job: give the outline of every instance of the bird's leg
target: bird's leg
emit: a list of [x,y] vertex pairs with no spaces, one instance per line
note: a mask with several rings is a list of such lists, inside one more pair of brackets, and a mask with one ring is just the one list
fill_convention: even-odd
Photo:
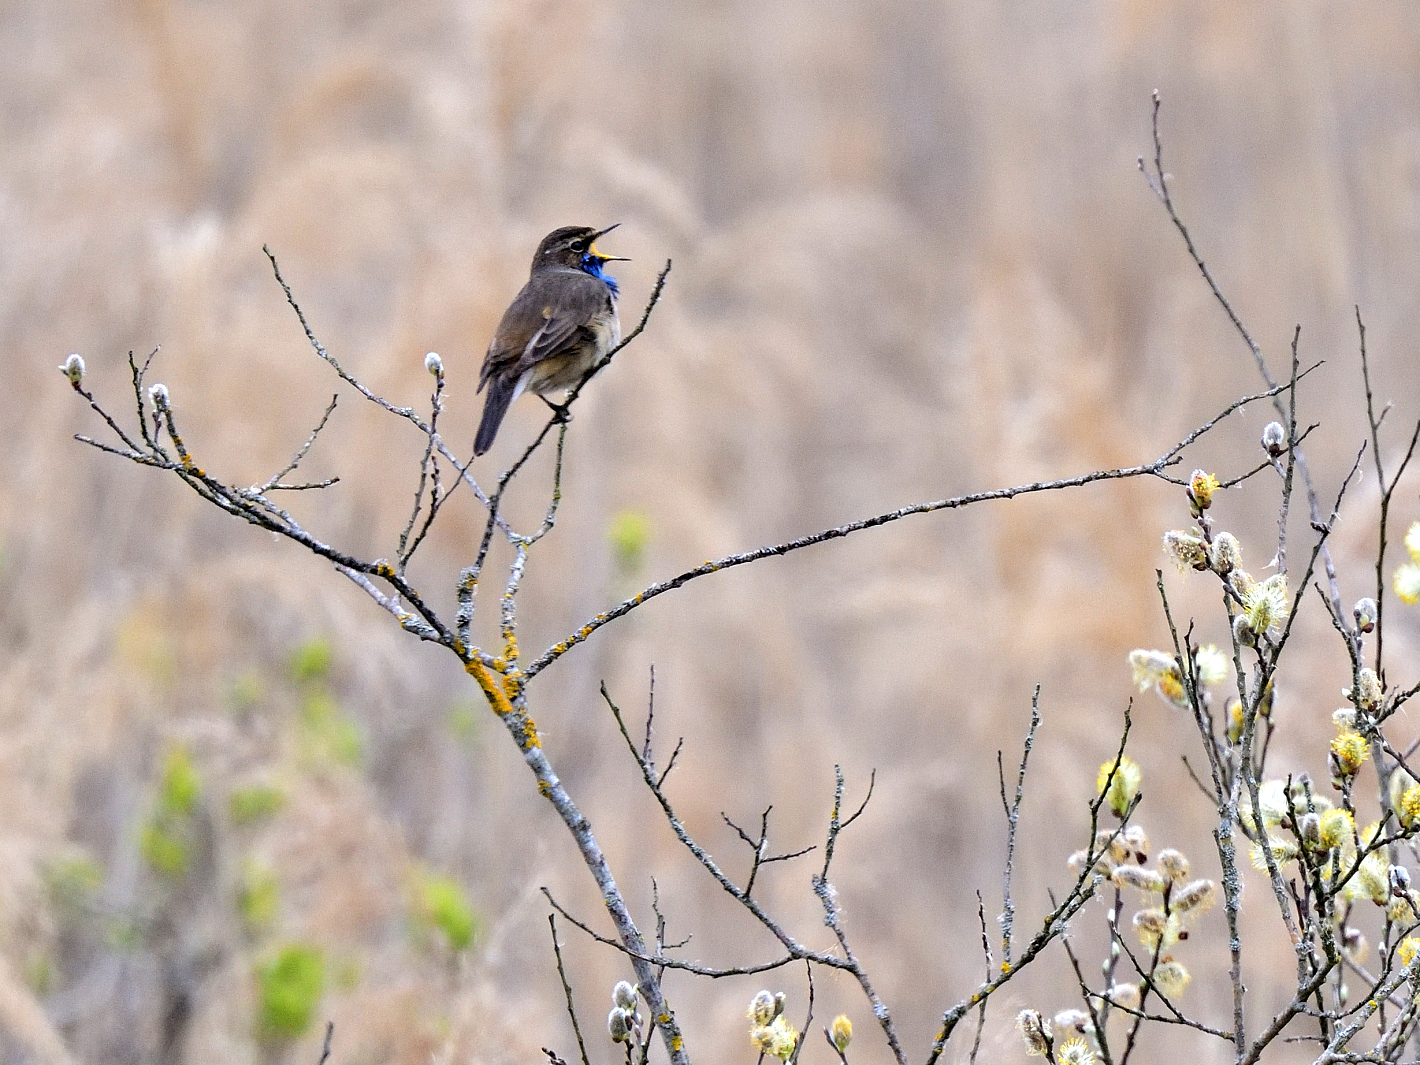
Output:
[[556,404],[543,395],[538,394],[540,399],[544,401],[553,413],[556,419],[560,423],[568,423],[573,419],[566,403],[560,404]]

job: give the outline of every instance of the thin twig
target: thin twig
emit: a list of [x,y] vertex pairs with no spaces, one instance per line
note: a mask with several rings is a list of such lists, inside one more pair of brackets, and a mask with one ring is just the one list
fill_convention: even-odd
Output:
[[549,913],[548,918],[558,974],[564,992],[567,1011],[578,1046],[582,1065],[590,1065],[586,1048],[575,1009],[572,989],[566,975],[563,959],[557,934],[556,913]]
[[[287,465],[261,486],[253,486],[248,490],[251,494],[256,495],[285,486],[280,484],[282,478],[296,469],[314,444],[321,431],[324,429],[338,402],[338,394],[333,394],[330,402],[315,427]],[[329,483],[333,483],[339,478],[334,478]]]
[[[1188,253],[1217,302],[1250,352],[1260,375],[1270,388],[1277,384],[1267,365],[1261,349],[1224,294],[1195,246],[1190,233],[1174,205],[1163,165],[1163,151],[1159,123],[1161,98],[1156,90],[1153,95],[1152,127],[1154,154],[1153,163],[1154,171],[1151,175],[1142,156],[1138,160],[1138,168],[1164,207],[1171,221],[1182,238]],[[1304,454],[1296,452],[1297,469],[1301,472],[1313,523],[1320,523],[1320,506]],[[1340,612],[1340,596],[1334,564],[1328,551],[1323,554],[1325,570],[1328,576],[1330,595],[1336,610]],[[1286,419],[1286,412],[1278,396],[1281,390],[1273,394],[1273,405],[1280,419]]]
[[[979,889],[976,893],[978,904],[978,918],[981,934],[981,941],[985,962],[985,980],[989,981],[993,976],[994,963],[991,951],[984,907],[984,900]],[[977,1024],[968,1060],[970,1065],[975,1065],[982,1039],[989,1000],[982,1000],[978,1012]]]
[[1012,929],[1015,911],[1011,895],[1011,885],[1015,844],[1028,762],[1040,720],[1039,704],[1040,686],[1037,685],[1032,696],[1031,707],[1031,718],[1018,769],[1018,778],[1013,802],[1008,805],[1006,801],[1005,784],[998,750],[998,771],[1001,789],[1001,798],[1008,825],[1007,847],[1003,879],[1003,910],[999,918],[1002,935],[1003,965],[1008,967],[1011,963]]
[[331,1054],[334,1025],[334,1021],[328,1021],[326,1027],[321,1054],[316,1065],[325,1065]]
[[263,251],[271,263],[276,280],[282,289],[289,304],[295,312],[309,342],[318,356],[329,364],[344,381],[353,387],[366,398],[390,413],[408,420],[427,436],[431,436],[432,432],[411,407],[398,407],[376,394],[345,370],[340,364],[316,338],[301,308],[295,299],[289,286],[282,275],[277,261],[269,246],[263,245]]

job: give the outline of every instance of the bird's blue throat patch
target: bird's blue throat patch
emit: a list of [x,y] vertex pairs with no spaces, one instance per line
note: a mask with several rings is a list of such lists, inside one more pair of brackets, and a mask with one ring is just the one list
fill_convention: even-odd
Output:
[[604,271],[603,262],[595,256],[590,254],[584,254],[581,261],[581,268],[586,272],[604,282],[610,290],[613,298],[617,298],[619,294],[619,288],[616,279]]

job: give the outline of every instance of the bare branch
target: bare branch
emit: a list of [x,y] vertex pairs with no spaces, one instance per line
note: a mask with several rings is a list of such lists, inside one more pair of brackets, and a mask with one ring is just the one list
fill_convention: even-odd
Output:
[[[281,479],[296,469],[314,444],[319,434],[325,427],[338,402],[338,395],[332,395],[332,398],[314,429],[289,463],[262,485],[254,485],[247,491],[254,496],[274,489],[287,487],[280,484]],[[334,483],[339,478],[332,478],[328,483]]]
[[578,1018],[575,1009],[572,990],[566,974],[556,928],[556,914],[548,915],[551,936],[555,954],[557,972],[564,992],[567,1011],[578,1046],[582,1065],[590,1065],[585,1043],[581,1032]]
[[1291,385],[1273,385],[1268,391],[1240,399],[1230,404],[1214,418],[1195,429],[1152,463],[1108,470],[1100,470],[1077,476],[969,494],[936,501],[916,504],[784,542],[706,562],[669,580],[654,584],[609,610],[593,617],[575,631],[543,652],[523,673],[528,681],[600,628],[655,598],[702,576],[791,552],[916,515],[956,509],[986,501],[1009,499],[1022,495],[1079,487],[1096,482],[1145,476],[1163,477],[1166,469],[1179,461],[1178,455],[1222,420],[1248,403],[1286,391]]
[[1014,907],[1011,895],[1011,884],[1016,836],[1028,762],[1040,720],[1039,703],[1040,687],[1037,683],[1031,702],[1031,718],[1018,769],[1018,778],[1013,802],[1007,806],[1004,776],[998,750],[998,771],[1000,775],[1001,797],[1008,825],[1007,849],[1003,877],[1003,910],[998,920],[1002,931],[1003,965],[1009,966],[1011,962],[1012,928],[1014,920]]

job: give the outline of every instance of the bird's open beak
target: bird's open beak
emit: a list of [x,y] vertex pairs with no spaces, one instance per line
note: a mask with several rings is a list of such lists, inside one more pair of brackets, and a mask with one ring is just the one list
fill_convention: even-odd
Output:
[[[589,252],[601,262],[618,261],[631,261],[628,257],[608,256],[597,251],[594,244],[589,246]],[[593,240],[599,238],[617,228],[621,223],[616,223],[594,234]]]

